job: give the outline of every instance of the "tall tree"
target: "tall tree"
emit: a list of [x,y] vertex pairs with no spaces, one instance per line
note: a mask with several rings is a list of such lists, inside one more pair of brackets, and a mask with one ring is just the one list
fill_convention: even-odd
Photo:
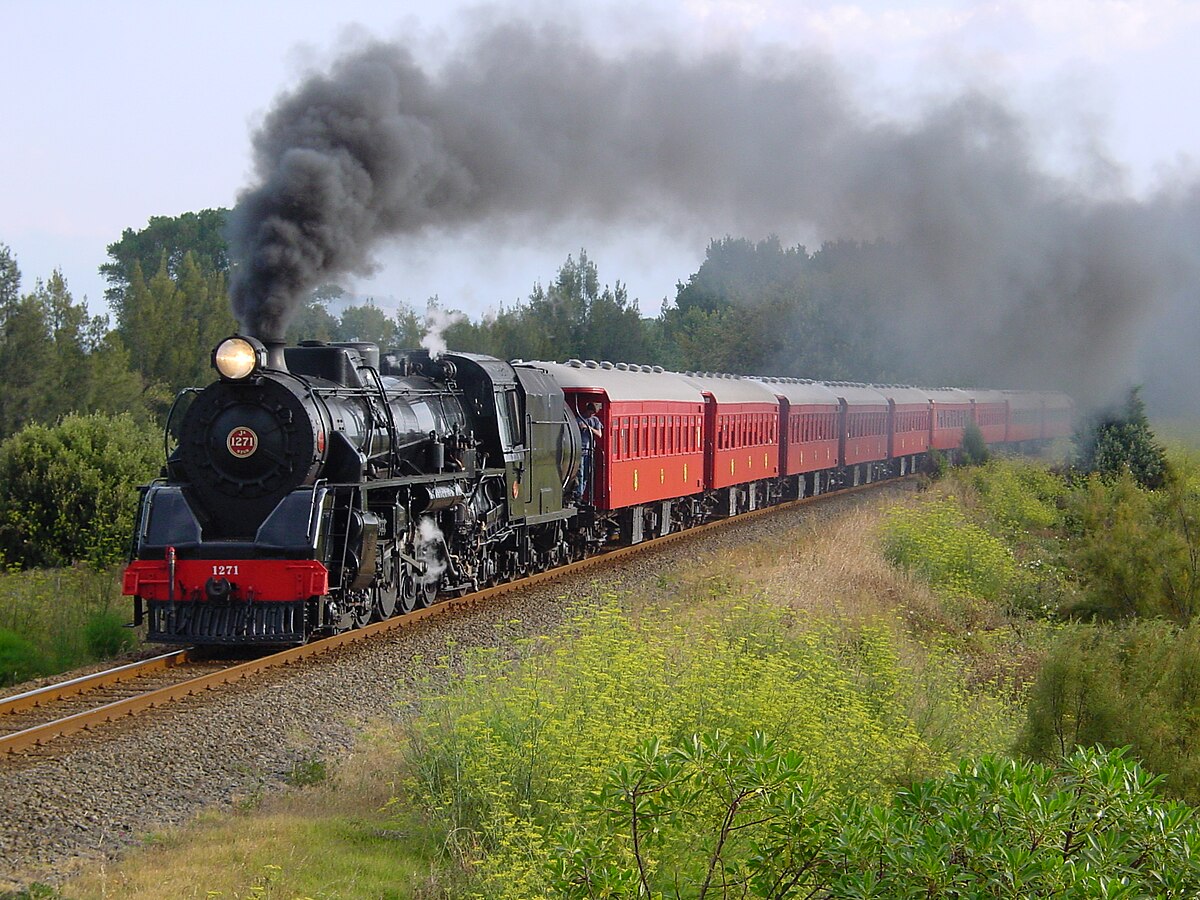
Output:
[[9,247],[4,244],[0,244],[0,323],[1,325],[9,309],[16,304],[19,299],[20,273],[17,263]]
[[121,326],[125,295],[132,283],[135,265],[140,265],[143,272],[155,272],[164,261],[170,277],[181,275],[186,255],[191,253],[194,263],[204,273],[220,272],[227,275],[229,268],[228,250],[223,231],[228,210],[219,208],[185,213],[174,217],[154,216],[142,230],[125,229],[120,240],[108,246],[110,261],[101,265],[100,271],[109,284],[105,295]]
[[12,303],[0,329],[0,382],[6,386],[0,394],[0,437],[4,437],[33,422],[49,424],[70,413],[94,411],[125,412],[144,422],[149,414],[140,378],[129,369],[128,358],[109,331],[106,317],[89,317],[85,303],[75,303],[61,272],[55,271],[47,281],[37,281],[32,292]]
[[363,341],[375,343],[384,348],[395,347],[398,328],[397,323],[375,304],[373,300],[368,299],[364,304],[348,307],[343,311],[338,328],[338,339],[345,341]]
[[20,299],[11,305],[4,320],[0,348],[0,383],[5,387],[0,393],[0,436],[9,436],[28,422],[49,420],[57,411],[54,381],[55,369],[54,345],[50,337],[45,305],[35,292]]
[[130,356],[131,363],[148,385],[161,384],[171,392],[211,380],[208,363],[211,350],[221,338],[233,332],[236,326],[227,301],[222,272],[203,272],[190,253],[185,253],[176,275],[172,275],[165,255],[161,258],[155,275],[147,282],[140,262],[135,262],[128,287],[125,291],[118,333]]
[[307,302],[300,308],[290,321],[286,335],[286,339],[289,344],[296,344],[303,340],[315,340],[328,341],[337,340],[339,325],[338,318],[329,312],[326,299],[315,292]]
[[1127,472],[1144,488],[1155,489],[1163,485],[1168,469],[1165,451],[1157,442],[1148,420],[1138,386],[1130,389],[1123,403],[1103,409],[1082,420],[1073,437],[1075,447],[1074,466],[1085,472],[1096,472],[1106,477],[1117,477]]
[[602,287],[596,265],[582,249],[577,258],[569,256],[549,285],[535,284],[526,303],[518,303],[475,325],[460,323],[450,330],[454,346],[462,346],[462,340],[473,343],[472,349],[507,358],[542,359],[592,358],[645,363],[647,351],[646,330],[635,301],[631,301],[623,284]]

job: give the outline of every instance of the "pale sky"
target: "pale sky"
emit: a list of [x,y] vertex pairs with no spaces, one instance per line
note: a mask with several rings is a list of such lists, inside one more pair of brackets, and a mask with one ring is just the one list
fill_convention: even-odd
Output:
[[[106,312],[98,267],[124,228],[142,228],[150,217],[231,205],[250,180],[249,134],[277,94],[295,84],[301,73],[332,58],[346,29],[403,42],[433,64],[466,23],[499,10],[569,20],[616,54],[629,45],[663,40],[689,50],[779,48],[831,57],[850,78],[864,106],[882,117],[903,116],[926,100],[981,84],[1001,93],[1027,118],[1050,167],[1072,175],[1084,152],[1099,149],[1124,171],[1116,187],[1137,193],[1177,175],[1195,176],[1200,160],[1200,120],[1193,99],[1200,81],[1200,3],[1183,0],[1006,0],[990,3],[789,2],[782,0],[646,0],[637,4],[522,3],[487,6],[455,2],[267,2],[216,0],[73,2],[66,0],[0,0],[0,121],[0,242],[13,248],[26,288],[60,268],[77,300],[87,296],[93,313]],[[486,236],[463,233],[378,249],[379,273],[349,285],[387,308],[399,299],[421,308],[430,294],[477,317],[495,304],[525,297],[536,280],[549,280],[568,255],[586,247],[606,283],[620,278],[648,315],[703,261],[704,242],[663,233],[650,225],[618,229],[575,223],[499,247]],[[821,234],[781,235],[785,242],[818,246]]]

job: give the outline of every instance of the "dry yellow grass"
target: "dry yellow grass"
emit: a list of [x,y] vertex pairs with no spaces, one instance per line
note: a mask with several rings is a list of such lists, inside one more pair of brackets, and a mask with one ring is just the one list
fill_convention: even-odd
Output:
[[886,509],[895,504],[894,499],[856,506],[843,514],[796,527],[765,541],[734,548],[718,556],[700,560],[687,570],[664,574],[659,584],[639,594],[638,601],[660,603],[665,591],[686,607],[717,602],[730,593],[748,591],[761,595],[775,605],[820,616],[830,616],[855,622],[902,617],[939,618],[939,605],[925,586],[887,564],[878,546],[878,531]]
[[334,898],[443,896],[429,870],[428,855],[406,859],[402,848],[422,845],[420,822],[406,829],[396,810],[385,810],[400,763],[392,741],[382,733],[364,737],[355,751],[339,762],[325,781],[309,787],[295,788],[257,803],[247,801],[239,811],[204,814],[187,827],[168,831],[116,862],[100,864],[62,887],[64,897],[151,900],[170,897],[232,900],[307,897]]
[[666,600],[699,619],[737,595],[756,594],[776,606],[797,612],[798,621],[806,617],[832,619],[851,629],[867,623],[888,625],[895,633],[907,665],[919,670],[930,646],[950,647],[962,660],[969,684],[1004,688],[1016,699],[1036,671],[1043,652],[1043,628],[1009,620],[994,604],[968,597],[938,598],[927,584],[890,565],[883,555],[878,536],[888,510],[899,504],[921,502],[915,494],[861,503],[835,516],[822,516],[765,541],[734,548],[675,573],[664,573],[659,584],[633,598],[635,610],[639,604],[662,605]]

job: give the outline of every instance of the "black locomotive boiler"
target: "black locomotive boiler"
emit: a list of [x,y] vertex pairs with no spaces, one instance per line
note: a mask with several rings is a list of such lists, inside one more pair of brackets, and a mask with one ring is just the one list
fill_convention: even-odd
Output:
[[580,436],[561,389],[544,371],[473,354],[408,351],[382,354],[374,344],[309,342],[286,348],[237,334],[221,343],[212,354],[218,382],[180,394],[167,429],[175,440],[162,477],[143,489],[124,592],[134,597],[136,623],[148,620],[147,639],[153,642],[287,644],[347,629],[429,604],[439,592],[466,591],[562,562],[572,553],[566,523],[576,509],[564,501],[580,463]]

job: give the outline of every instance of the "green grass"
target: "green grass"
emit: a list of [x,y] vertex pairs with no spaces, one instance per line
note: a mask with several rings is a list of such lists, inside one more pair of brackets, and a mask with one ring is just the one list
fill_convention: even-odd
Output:
[[0,573],[0,685],[9,685],[37,676],[53,674],[91,662],[112,657],[133,647],[136,642],[135,632],[122,626],[131,619],[128,600],[120,595],[120,575],[118,571],[97,572],[85,567]]
[[1009,746],[1016,721],[1001,701],[968,692],[955,668],[932,660],[924,673],[907,668],[889,627],[797,619],[761,597],[736,595],[719,614],[682,617],[670,606],[632,621],[613,602],[579,611],[570,630],[528,646],[515,664],[495,653],[470,654],[460,661],[466,673],[447,694],[431,694],[406,736],[409,778],[398,800],[399,808],[428,807],[461,867],[474,878],[474,897],[515,898],[545,896],[545,861],[559,835],[572,830],[610,772],[636,747],[654,739],[678,743],[697,733],[718,731],[736,740],[761,731],[804,757],[805,771],[839,798],[878,799],[893,785],[947,770],[962,755]]
[[430,900],[460,896],[454,883],[439,868],[441,842],[420,811],[406,812],[386,807],[399,764],[391,734],[374,733],[361,739],[356,753],[334,766],[305,761],[303,768],[323,770],[316,784],[292,789],[234,813],[208,813],[187,828],[153,836],[139,849],[117,863],[95,868],[62,888],[62,897],[157,900],[162,897],[233,900],[357,900],[365,898]]

